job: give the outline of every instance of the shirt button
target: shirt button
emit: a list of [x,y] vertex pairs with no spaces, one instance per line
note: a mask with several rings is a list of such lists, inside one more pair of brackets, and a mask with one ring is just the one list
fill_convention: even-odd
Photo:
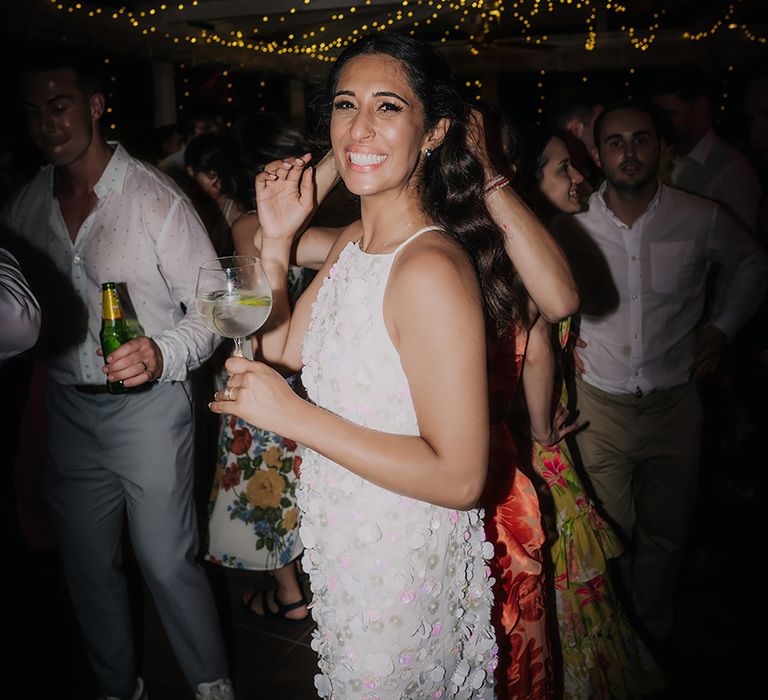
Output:
[[632,255],[631,257],[631,261],[635,261],[637,260],[636,256]]
[[633,295],[632,298],[633,301],[637,300],[637,295]]
[[73,261],[75,264],[79,264],[81,260],[80,256],[76,254],[73,257]]

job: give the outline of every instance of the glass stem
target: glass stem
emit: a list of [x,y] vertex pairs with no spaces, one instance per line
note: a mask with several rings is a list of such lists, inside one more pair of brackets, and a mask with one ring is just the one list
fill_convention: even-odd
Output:
[[234,350],[232,354],[233,357],[244,357],[242,346],[242,341],[245,339],[241,337],[234,337]]

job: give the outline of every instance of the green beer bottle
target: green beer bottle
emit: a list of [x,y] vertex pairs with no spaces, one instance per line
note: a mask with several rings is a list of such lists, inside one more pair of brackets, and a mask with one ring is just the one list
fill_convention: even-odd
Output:
[[[107,282],[102,284],[102,323],[100,333],[100,340],[105,362],[110,353],[132,338],[121,307],[114,282]],[[124,386],[122,381],[114,382],[107,381],[107,389],[110,394],[123,394],[136,390]]]

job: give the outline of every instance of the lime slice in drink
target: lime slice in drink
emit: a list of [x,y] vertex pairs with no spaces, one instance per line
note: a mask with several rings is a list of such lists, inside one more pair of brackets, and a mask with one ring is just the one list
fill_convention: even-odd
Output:
[[270,296],[240,296],[239,301],[240,304],[244,304],[250,306],[271,306],[272,302]]

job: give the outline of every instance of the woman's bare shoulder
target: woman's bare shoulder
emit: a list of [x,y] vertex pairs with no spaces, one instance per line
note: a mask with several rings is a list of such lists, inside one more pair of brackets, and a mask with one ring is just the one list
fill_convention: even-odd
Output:
[[423,234],[411,242],[398,254],[393,267],[393,275],[406,275],[417,274],[421,276],[429,276],[433,274],[454,274],[465,275],[474,268],[464,248],[454,239],[444,231],[432,231]]
[[443,232],[431,232],[422,235],[407,245],[398,255],[394,263],[387,288],[388,297],[399,305],[406,302],[419,305],[423,301],[430,305],[440,304],[442,300],[449,304],[456,303],[456,296],[469,300],[474,304],[480,302],[479,285],[474,267],[465,250],[459,243]]

